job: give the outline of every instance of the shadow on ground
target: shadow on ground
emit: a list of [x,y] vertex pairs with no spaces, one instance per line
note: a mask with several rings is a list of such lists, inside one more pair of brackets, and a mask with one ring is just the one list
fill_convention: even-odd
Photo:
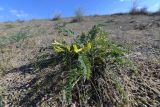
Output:
[[[24,76],[25,75],[29,74],[30,75],[36,75],[35,77],[30,80],[19,86],[11,87],[13,88],[9,90],[21,91],[19,96],[14,96],[13,101],[12,103],[17,106],[26,107],[34,107],[38,105],[40,105],[51,98],[53,98],[59,100],[56,97],[63,87],[62,82],[63,79],[62,78],[63,74],[61,68],[62,68],[60,63],[59,65],[58,59],[54,57],[53,58],[41,60],[42,61],[37,62],[22,66],[18,68],[15,68],[9,71],[8,73],[20,72],[20,74]],[[38,68],[37,65],[34,64],[38,64]]]

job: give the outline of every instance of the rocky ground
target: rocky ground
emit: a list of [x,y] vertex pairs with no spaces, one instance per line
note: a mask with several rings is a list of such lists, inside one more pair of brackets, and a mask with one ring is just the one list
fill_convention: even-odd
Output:
[[[55,93],[60,92],[54,86],[60,85],[56,81],[60,81],[60,77],[56,78],[56,75],[60,75],[56,71],[60,69],[59,65],[54,67],[48,66],[52,62],[48,60],[41,62],[42,68],[37,68],[33,66],[38,57],[38,60],[40,55],[47,54],[49,56],[54,53],[52,50],[48,49],[54,39],[62,40],[71,41],[73,37],[67,36],[59,35],[55,28],[57,25],[61,25],[68,29],[71,29],[79,33],[87,31],[94,25],[99,24],[103,25],[103,27],[108,33],[109,38],[114,41],[118,43],[123,45],[128,51],[127,55],[135,64],[139,70],[139,75],[132,77],[124,73],[123,78],[124,79],[130,101],[132,101],[132,99],[136,99],[136,102],[134,102],[134,106],[147,107],[160,107],[160,16],[132,15],[113,15],[109,16],[99,16],[85,17],[83,22],[70,23],[71,19],[65,19],[57,21],[41,20],[36,20],[16,22],[10,22],[0,23],[0,73],[2,74],[0,80],[0,94],[3,102],[5,106],[22,106],[26,107],[31,106],[45,106],[46,104],[52,106],[57,104],[52,102],[52,97],[60,97]],[[47,92],[42,92],[38,89],[37,83],[42,85],[47,84],[40,79],[43,77],[47,78],[51,78],[52,75],[54,80],[52,89],[53,93]],[[48,77],[48,71],[56,72]],[[35,88],[39,91],[30,90]],[[36,71],[40,69],[40,72],[36,72]],[[43,101],[47,100],[47,102]]]

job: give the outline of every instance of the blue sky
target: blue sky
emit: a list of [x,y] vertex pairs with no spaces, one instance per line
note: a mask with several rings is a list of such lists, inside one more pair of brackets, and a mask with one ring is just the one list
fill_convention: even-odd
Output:
[[[127,12],[131,8],[133,0],[0,0],[0,21],[14,21],[18,19],[21,20],[40,19],[52,18],[56,13],[61,13],[63,17],[69,17],[74,15],[74,11],[78,8],[82,8],[84,11],[86,15],[103,14],[110,14],[120,12]],[[149,11],[155,11],[159,9],[160,7],[160,0],[137,0],[137,7],[139,8],[144,7],[144,6],[148,8]]]

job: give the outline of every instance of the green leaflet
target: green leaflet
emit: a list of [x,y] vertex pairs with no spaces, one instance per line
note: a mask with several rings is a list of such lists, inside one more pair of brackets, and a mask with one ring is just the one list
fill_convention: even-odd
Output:
[[91,75],[91,66],[90,62],[88,58],[85,54],[81,54],[83,55],[79,55],[78,61],[80,62],[81,66],[82,69],[84,74],[85,78],[90,79]]
[[74,87],[77,83],[79,80],[81,76],[81,72],[77,72],[79,71],[76,69],[71,69],[69,72],[67,79],[67,83],[66,84],[64,92],[65,90],[65,97],[67,102],[70,103],[71,103],[72,97],[72,91]]

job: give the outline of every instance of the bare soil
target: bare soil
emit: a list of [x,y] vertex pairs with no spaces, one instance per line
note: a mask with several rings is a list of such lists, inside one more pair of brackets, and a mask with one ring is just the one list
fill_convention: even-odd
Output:
[[[122,78],[124,86],[130,101],[126,106],[149,107],[160,107],[160,16],[134,15],[111,15],[109,16],[95,16],[85,17],[83,22],[72,23],[70,18],[57,21],[41,20],[34,20],[22,22],[10,22],[0,23],[0,73],[4,74],[0,78],[0,94],[3,102],[6,107],[23,106],[21,107],[39,106],[43,107],[50,106],[62,106],[62,104],[57,104],[56,101],[52,102],[52,97],[61,99],[60,91],[61,87],[61,80],[62,76],[60,70],[62,66],[52,66],[52,61],[48,60],[54,56],[54,52],[47,47],[51,46],[53,40],[65,40],[69,42],[75,37],[59,35],[55,28],[57,25],[61,25],[68,29],[71,29],[79,33],[87,31],[94,25],[99,24],[103,25],[104,30],[108,32],[108,37],[112,40],[118,43],[123,45],[128,51],[126,56],[132,60],[139,70],[139,75],[132,76],[124,72],[122,76],[119,76]],[[46,82],[40,78],[53,79],[53,84],[47,87]],[[43,54],[47,54],[46,61],[41,61],[39,57],[43,55]],[[41,68],[36,68],[34,65],[36,60],[41,66]],[[20,34],[19,33],[24,35],[19,39],[16,35]]]

